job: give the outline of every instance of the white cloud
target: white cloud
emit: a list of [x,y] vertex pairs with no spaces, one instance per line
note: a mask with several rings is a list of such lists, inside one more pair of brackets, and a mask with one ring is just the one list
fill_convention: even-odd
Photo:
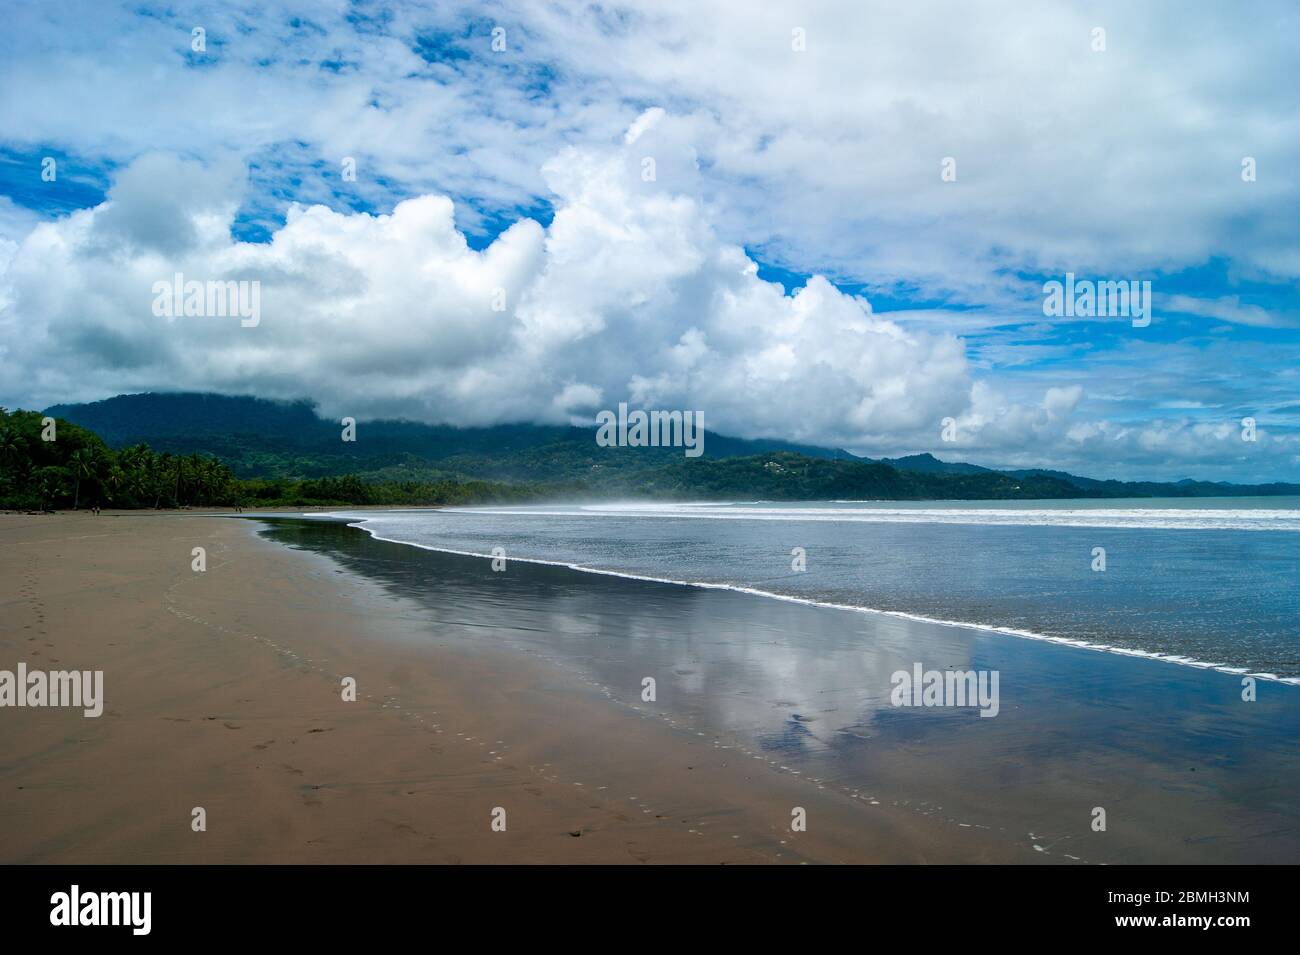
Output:
[[[331,415],[397,416],[470,425],[520,420],[562,421],[620,400],[704,411],[710,426],[730,433],[858,444],[928,431],[945,414],[964,408],[972,389],[961,344],[950,336],[905,332],[819,277],[793,296],[757,278],[755,266],[740,249],[720,240],[698,201],[642,181],[634,152],[611,147],[567,151],[544,169],[555,193],[556,213],[549,228],[521,219],[482,251],[473,251],[455,226],[453,203],[439,195],[407,200],[386,216],[342,213],[321,206],[295,207],[269,244],[233,243],[228,231],[239,189],[228,174],[154,154],[124,170],[103,205],[36,228],[15,251],[6,281],[12,302],[0,316],[15,350],[2,387],[9,393],[25,385],[46,403],[129,390],[176,386],[286,397],[310,395]],[[192,280],[255,279],[261,283],[262,320],[254,329],[222,317],[157,318],[152,314],[152,284],[177,272]]]
[[[329,410],[485,423],[516,418],[564,420],[621,398],[704,407],[711,427],[853,446],[876,454],[935,449],[941,417],[960,418],[963,455],[989,464],[1091,462],[1092,468],[1238,468],[1241,450],[1174,422],[1079,424],[1109,394],[1131,414],[1182,398],[1234,417],[1242,407],[1288,406],[1275,341],[1234,338],[1290,327],[1292,315],[1243,302],[1229,289],[1171,300],[1183,313],[1234,322],[1235,333],[1197,357],[1173,342],[1126,344],[1101,327],[1045,345],[1035,272],[1134,277],[1225,260],[1230,278],[1293,282],[1300,273],[1299,200],[1288,175],[1297,12],[1269,3],[1248,19],[1220,6],[1109,3],[1041,8],[1006,2],[945,8],[940,28],[927,8],[666,0],[574,7],[502,0],[489,17],[508,28],[509,51],[495,54],[478,4],[387,4],[381,12],[306,4],[193,3],[184,7],[16,7],[0,40],[0,84],[40,95],[0,97],[0,124],[11,143],[121,164],[108,205],[41,226],[0,199],[0,398],[53,401],[159,386],[318,397]],[[149,283],[175,271],[263,280],[265,320],[257,330],[181,321],[161,328],[147,309]],[[773,262],[864,284],[871,298],[984,306],[881,314],[817,278],[795,297],[757,279],[741,244]],[[266,247],[231,243],[228,226],[241,202],[273,209],[271,191],[305,199]],[[480,254],[457,231],[541,197],[556,204],[550,228],[522,220]],[[389,217],[345,214],[332,188],[383,209],[410,195]],[[1293,436],[1271,428],[1252,453],[1265,462]],[[189,30],[206,26],[210,53],[189,55]],[[342,157],[358,159],[357,183],[337,182]],[[942,157],[957,158],[958,181],[939,181]],[[1258,181],[1240,180],[1244,155],[1258,160]],[[1257,379],[1218,373],[1243,358]],[[1096,24],[1108,29],[1105,54],[1089,47]],[[807,51],[790,49],[791,27],[806,29]],[[508,290],[506,312],[489,306],[496,286]]]
[[1180,312],[1238,324],[1262,327],[1300,327],[1300,323],[1295,316],[1271,312],[1257,305],[1243,304],[1239,295],[1225,296],[1212,299],[1203,299],[1185,295],[1170,295],[1163,307],[1172,312]]
[[[760,278],[743,250],[720,239],[700,202],[641,179],[635,148],[612,146],[568,150],[544,168],[557,208],[549,229],[521,219],[480,252],[470,248],[456,227],[452,201],[434,194],[406,201],[383,217],[298,206],[268,244],[234,243],[228,233],[240,186],[227,172],[154,153],[123,171],[105,204],[35,228],[14,250],[0,293],[0,328],[11,345],[0,381],[0,395],[24,390],[47,403],[95,398],[124,391],[176,388],[316,399],[327,416],[394,417],[460,424],[584,420],[624,399],[648,407],[702,410],[709,428],[734,435],[779,437],[870,452],[927,449],[1041,464],[1094,451],[1197,460],[1221,445],[1228,426],[1125,429],[1073,420],[1084,390],[1080,385],[1050,386],[1031,404],[1010,400],[990,382],[972,379],[964,344],[952,335],[904,329],[818,276],[792,295]],[[228,317],[155,317],[152,284],[177,272],[192,280],[254,279],[261,283],[262,320],[251,329]],[[939,443],[940,421],[950,415],[960,422],[956,445]]]
[[[96,5],[94,17],[37,8],[12,10],[7,40],[0,40],[0,83],[41,93],[0,99],[0,126],[16,139],[127,161],[150,149],[174,149],[214,162],[223,153],[275,165],[264,151],[300,142],[332,168],[346,155],[359,159],[357,194],[381,199],[384,180],[415,194],[437,191],[504,208],[547,195],[539,167],[567,144],[611,141],[650,145],[655,136],[690,141],[706,170],[689,191],[716,208],[715,225],[725,240],[763,248],[806,270],[986,304],[1026,301],[1033,286],[1014,277],[1018,271],[1138,276],[1229,256],[1240,273],[1288,281],[1300,275],[1299,199],[1288,174],[1296,99],[1292,76],[1300,13],[1286,3],[1262,3],[1248,19],[1221,5],[1098,3],[1037,6],[1008,1],[945,6],[940,22],[926,6],[626,0],[597,8],[503,0],[487,14],[476,3],[390,4],[363,25],[364,11],[307,4],[193,3],[180,12]],[[207,55],[189,55],[189,30],[203,22],[211,42]],[[508,51],[490,53],[490,24],[508,28]],[[956,158],[958,181],[940,182],[940,160]],[[1103,23],[1108,34],[1105,53],[1092,49],[1092,29]],[[1257,181],[1241,181],[1244,156],[1257,160]],[[790,49],[795,25],[807,31],[807,51]]]

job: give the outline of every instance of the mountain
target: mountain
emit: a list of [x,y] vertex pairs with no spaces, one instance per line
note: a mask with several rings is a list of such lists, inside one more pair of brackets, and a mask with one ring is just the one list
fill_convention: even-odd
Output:
[[[959,462],[945,462],[928,453],[922,453],[893,459],[888,458],[876,459],[879,463],[886,464],[898,470],[911,471],[930,474],[967,474],[990,473],[995,470],[972,464]],[[1058,475],[1064,479],[1066,475]]]
[[908,500],[1057,499],[1092,495],[1055,478],[1041,477],[1019,479],[991,470],[967,474],[929,473],[897,469],[885,463],[860,459],[817,459],[785,451],[755,456],[689,461],[680,458],[636,475],[637,485],[624,488],[629,493],[693,499],[832,500]]
[[[635,470],[683,457],[681,448],[601,448],[595,444],[595,428],[514,424],[466,428],[393,420],[359,422],[356,442],[343,442],[341,423],[320,418],[311,403],[193,393],[123,395],[89,404],[55,405],[44,413],[73,422],[100,435],[109,446],[117,448],[144,442],[159,451],[212,454],[224,460],[238,477],[319,477],[354,472],[381,472],[387,478],[453,474],[516,481],[564,480],[585,476],[594,469]],[[849,452],[777,440],[746,440],[706,431],[704,458],[740,457],[772,452],[788,452],[814,458],[856,460]]]
[[1100,480],[1049,469],[997,470],[962,462],[945,462],[928,453],[876,460],[858,457],[846,451],[775,440],[748,440],[707,432],[702,458],[686,459],[681,448],[609,448],[596,445],[594,428],[521,424],[465,428],[392,420],[359,422],[354,443],[341,440],[342,423],[320,418],[312,404],[194,393],[156,394],[123,395],[95,403],[53,406],[44,412],[98,433],[111,448],[146,443],[159,452],[216,455],[240,478],[309,479],[355,474],[368,481],[399,482],[473,479],[518,484],[570,484],[600,495],[739,496],[779,499],[979,499],[1185,497],[1300,494],[1298,484],[1239,485],[1185,480],[1173,483]]
[[1300,495],[1300,485],[1280,482],[1257,485],[1240,485],[1227,482],[1214,482],[1183,479],[1173,483],[1140,481],[1099,480],[1047,469],[1022,469],[1001,472],[1018,478],[1049,477],[1062,480],[1084,491],[1107,497],[1168,497],[1259,496]]

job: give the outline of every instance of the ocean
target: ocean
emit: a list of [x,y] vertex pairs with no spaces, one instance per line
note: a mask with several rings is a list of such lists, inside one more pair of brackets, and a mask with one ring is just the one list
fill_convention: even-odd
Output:
[[[1296,647],[1296,508],[1274,501],[1066,504],[641,504],[354,512],[283,521],[258,518],[268,539],[327,558],[336,573],[363,575],[399,600],[403,636],[452,653],[502,653],[543,665],[576,694],[590,694],[700,742],[718,761],[744,760],[758,772],[784,773],[857,802],[866,813],[883,804],[916,813],[960,838],[981,837],[1057,862],[1291,862],[1300,857],[1300,695]],[[997,682],[997,707],[898,705],[899,673],[973,673]],[[1098,807],[1112,820],[1105,833],[1091,827]],[[1106,548],[1106,570],[1093,571],[1095,547]]]
[[486,557],[500,547],[508,559],[558,563],[578,569],[687,584],[732,588],[779,598],[988,628],[1014,635],[1300,683],[1300,497],[1150,500],[912,503],[887,502],[540,505],[351,514],[379,539]]

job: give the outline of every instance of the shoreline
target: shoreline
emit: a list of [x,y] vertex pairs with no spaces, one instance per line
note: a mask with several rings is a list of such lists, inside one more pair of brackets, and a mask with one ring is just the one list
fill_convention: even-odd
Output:
[[[856,613],[879,615],[934,625],[996,634],[1055,645],[1171,664],[1235,676],[1245,676],[1289,686],[1300,686],[1300,677],[1290,677],[1204,661],[1188,657],[1096,643],[997,625],[932,617],[913,613],[817,600],[745,586],[642,575],[589,566],[571,562],[512,556],[509,560],[546,566],[562,567],[576,572],[702,589],[723,590],[803,605]],[[334,511],[312,515],[317,519],[332,519],[368,533],[375,540],[442,553],[491,560],[491,554],[434,546],[382,536],[366,525],[366,520],[354,520]]]
[[[104,670],[106,706],[99,720],[52,708],[0,710],[0,859],[8,863],[489,862],[717,863],[1049,861],[971,830],[954,832],[894,806],[864,808],[843,796],[776,773],[754,771],[716,740],[663,726],[611,707],[596,689],[543,664],[488,645],[466,653],[419,624],[410,601],[323,558],[262,540],[254,523],[172,514],[123,520],[85,515],[4,520],[1,647],[7,662]],[[792,806],[804,807],[814,822],[804,834],[788,831]],[[358,702],[342,703],[335,675],[355,675]],[[208,548],[207,571],[190,569],[192,546]],[[489,828],[494,806],[509,811],[506,833]],[[195,806],[207,811],[207,831],[190,829]]]
[[[1237,682],[1198,668],[1154,666],[1124,655],[1046,651],[1041,644],[990,633],[796,603],[763,601],[732,589],[684,587],[523,561],[498,574],[487,560],[381,541],[338,518],[274,521],[266,535],[288,546],[317,551],[421,604],[427,623],[475,647],[485,639],[572,673],[629,712],[720,741],[741,757],[874,807],[887,804],[941,823],[936,835],[979,828],[998,845],[1036,852],[1043,862],[1279,861],[1295,857],[1300,838],[1295,809],[1300,763],[1284,728],[1300,718],[1300,699],[1285,691],[1262,693],[1259,704],[1242,705]],[[916,662],[1002,669],[1004,710],[998,720],[967,719],[974,711],[897,709],[888,704],[889,671]],[[1082,801],[1124,814],[1123,834],[1095,840],[1088,827]],[[645,673],[660,678],[660,701],[647,706],[638,694]]]
[[[493,575],[482,560],[381,541],[338,518],[305,518],[283,515],[136,514],[130,522],[84,514],[2,520],[0,662],[104,669],[107,703],[98,721],[51,709],[0,710],[0,860],[12,862],[924,863],[1272,862],[1294,860],[1296,760],[1274,737],[1298,710],[1287,692],[1244,710],[1203,669],[1139,666],[1131,656],[1046,653],[1037,642],[859,612],[878,646],[859,645],[844,610],[755,599],[736,590],[688,588],[538,565]],[[878,686],[900,653],[905,659],[1002,667],[1005,704],[999,720],[964,720],[960,714],[839,705],[836,686]],[[819,665],[832,683],[808,697],[798,673],[753,685],[744,668],[785,658],[779,634],[818,628],[842,643]],[[1096,803],[1117,813],[1116,835],[1102,840],[1088,833],[1086,808]],[[644,672],[663,677],[664,703],[646,706],[637,697]],[[207,833],[190,832],[189,810],[202,804],[210,814]],[[340,702],[339,676],[358,679],[358,702]],[[207,572],[190,570],[190,549],[208,547]],[[489,829],[494,807],[508,809],[508,832]],[[808,832],[790,831],[793,808],[807,811]],[[875,669],[856,673],[838,661],[876,659]],[[696,627],[684,657],[673,642]],[[1193,713],[1181,701],[1210,692]]]

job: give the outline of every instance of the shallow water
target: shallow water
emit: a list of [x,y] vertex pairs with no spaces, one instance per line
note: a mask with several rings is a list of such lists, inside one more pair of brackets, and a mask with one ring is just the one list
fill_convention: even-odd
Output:
[[[646,504],[488,508],[382,512],[357,515],[376,537],[485,556],[500,546],[510,558],[549,561],[660,579],[718,584],[822,603],[902,613],[940,621],[974,623],[1032,635],[1300,681],[1300,500],[1288,498],[1190,500],[760,504]],[[805,554],[805,571],[792,570],[797,547]],[[1105,571],[1094,570],[1097,547],[1105,551]]]
[[[1046,860],[1097,862],[1300,861],[1300,761],[1294,741],[1300,722],[1300,688],[1260,680],[1257,702],[1243,702],[1241,676],[1030,640],[987,631],[783,601],[740,592],[643,581],[507,559],[504,571],[493,572],[490,561],[381,541],[333,522],[274,523],[264,533],[276,541],[324,554],[422,606],[415,630],[468,649],[487,646],[528,652],[602,690],[614,704],[647,713],[682,732],[703,735],[762,772],[786,772],[861,801],[900,805],[951,827],[981,827],[991,837],[1038,849]],[[898,708],[890,700],[893,674],[919,663],[925,668],[998,671],[999,713],[988,719],[972,707]],[[1096,807],[1107,810],[1107,832],[1091,830]],[[641,697],[646,677],[655,680],[656,700],[650,704]]]

